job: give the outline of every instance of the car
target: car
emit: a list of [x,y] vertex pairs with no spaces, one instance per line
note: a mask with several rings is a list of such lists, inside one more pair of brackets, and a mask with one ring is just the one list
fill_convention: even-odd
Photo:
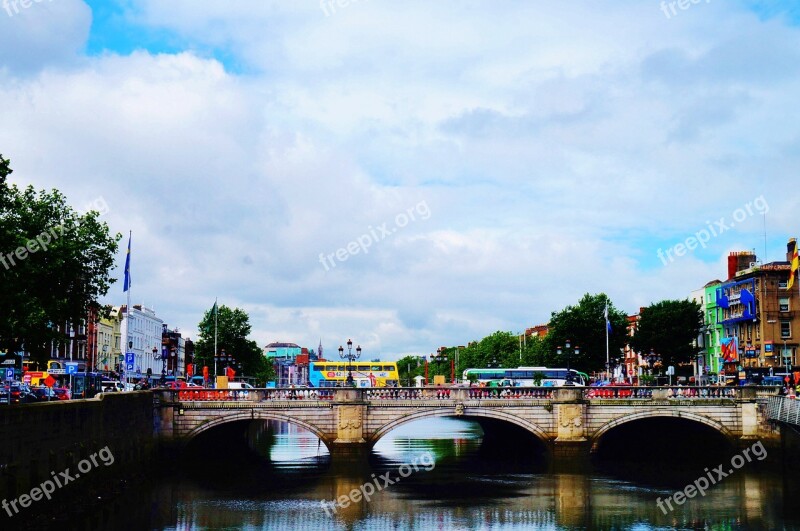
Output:
[[59,399],[56,394],[54,390],[49,387],[43,386],[39,387],[35,387],[31,389],[34,396],[36,396],[37,400],[41,402],[58,401]]
[[181,380],[175,381],[169,381],[165,383],[162,387],[168,389],[172,389],[172,390],[189,388],[190,386],[186,382]]
[[28,385],[17,381],[3,385],[0,389],[0,404],[24,404],[38,402],[38,398],[33,393]]
[[54,386],[53,391],[55,395],[59,401],[65,401],[70,399],[70,393],[69,389],[65,388],[55,388]]
[[228,388],[231,389],[254,389],[254,387],[250,384],[245,382],[235,381],[231,381],[233,382],[228,382]]

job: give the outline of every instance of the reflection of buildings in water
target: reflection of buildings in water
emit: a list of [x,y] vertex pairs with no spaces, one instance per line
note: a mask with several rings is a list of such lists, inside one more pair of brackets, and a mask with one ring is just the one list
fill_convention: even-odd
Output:
[[285,422],[270,420],[253,420],[248,433],[248,441],[251,447],[255,449],[258,454],[276,463],[288,463],[299,462],[306,458],[328,455],[328,449],[317,436],[301,427]]
[[[780,488],[774,477],[732,477],[711,488],[704,499],[698,496],[665,516],[656,506],[655,499],[670,495],[664,490],[655,490],[605,477],[573,474],[487,477],[463,477],[462,481],[452,479],[434,489],[401,484],[387,486],[373,495],[371,501],[360,500],[327,515],[319,501],[332,502],[342,496],[347,496],[372,479],[368,469],[349,475],[340,466],[335,476],[330,472],[297,491],[278,484],[264,492],[250,496],[226,498],[224,494],[209,492],[192,485],[164,485],[158,493],[164,525],[176,525],[179,529],[228,527],[237,528],[242,526],[286,529],[352,527],[357,524],[370,528],[433,529],[489,527],[506,524],[527,527],[599,528],[626,527],[637,522],[649,522],[656,526],[684,526],[689,522],[704,522],[712,526],[739,518],[751,525],[769,528],[769,522],[780,521],[781,514],[772,514],[765,520],[765,510],[776,512],[770,499],[780,499]],[[459,495],[467,482],[479,483],[471,495]],[[749,501],[749,495],[766,505],[759,507]],[[512,483],[514,487],[511,492],[506,487]]]

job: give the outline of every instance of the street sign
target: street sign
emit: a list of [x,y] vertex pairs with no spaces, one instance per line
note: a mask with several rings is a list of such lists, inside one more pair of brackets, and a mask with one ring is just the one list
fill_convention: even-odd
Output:
[[53,386],[56,382],[56,381],[52,376],[48,376],[44,381],[44,384],[48,387],[53,387]]
[[23,382],[26,384],[30,384],[32,378],[30,374],[24,374],[23,377]]
[[71,374],[77,374],[78,372],[78,363],[71,362],[68,362],[67,364],[66,362],[67,374],[73,375]]
[[64,369],[51,369],[47,371],[49,372],[47,373],[57,375],[62,375],[67,374],[66,370]]
[[5,379],[8,380],[13,380],[14,378],[15,372],[13,368],[6,368],[5,371]]
[[125,357],[126,372],[127,371],[132,371],[134,370],[135,360],[135,353],[131,352],[126,352]]

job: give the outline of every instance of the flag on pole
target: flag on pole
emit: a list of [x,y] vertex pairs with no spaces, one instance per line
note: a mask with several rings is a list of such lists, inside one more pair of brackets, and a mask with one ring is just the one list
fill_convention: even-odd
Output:
[[797,272],[798,268],[800,265],[800,258],[798,254],[798,246],[795,240],[794,246],[794,250],[792,255],[791,264],[791,269],[789,279],[786,290],[791,290],[793,286]]
[[604,312],[604,316],[606,325],[606,329],[608,333],[612,333],[612,328],[609,320],[608,311],[608,303],[607,301],[605,307]]
[[211,310],[211,314],[216,317],[218,313],[218,309],[217,302],[215,299],[215,303],[213,306]]
[[126,292],[130,290],[131,284],[130,266],[131,244],[131,236],[129,233],[129,241],[127,250],[125,267],[124,274],[124,282],[123,291]]

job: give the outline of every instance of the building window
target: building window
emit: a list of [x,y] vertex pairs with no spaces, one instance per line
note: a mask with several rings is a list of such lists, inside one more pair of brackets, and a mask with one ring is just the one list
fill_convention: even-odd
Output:
[[779,298],[779,311],[782,312],[788,312],[790,309],[790,305],[789,300],[791,300],[787,297],[783,297]]
[[791,336],[791,322],[789,321],[781,321],[781,338],[790,338]]

